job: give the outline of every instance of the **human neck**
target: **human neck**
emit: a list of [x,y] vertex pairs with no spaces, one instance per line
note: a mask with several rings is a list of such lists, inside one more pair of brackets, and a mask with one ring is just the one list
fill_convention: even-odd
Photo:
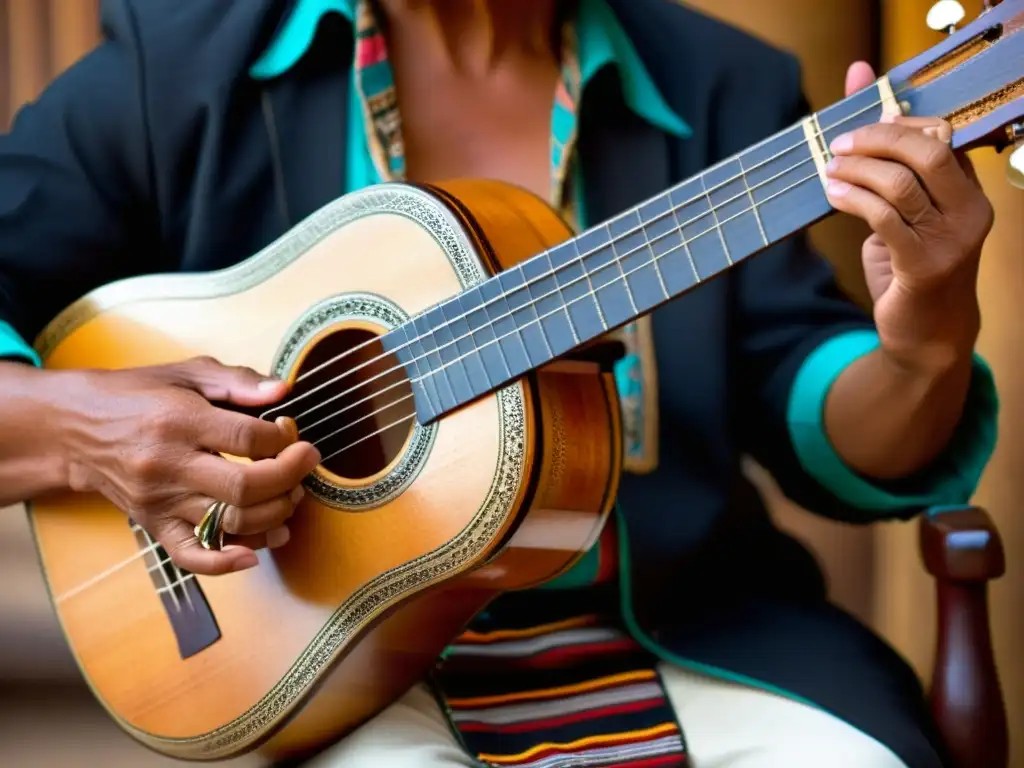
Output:
[[481,74],[491,71],[508,60],[524,57],[553,56],[557,46],[554,32],[558,0],[377,0],[393,34],[414,35],[420,38],[420,44],[427,44],[448,61],[454,70],[470,74]]

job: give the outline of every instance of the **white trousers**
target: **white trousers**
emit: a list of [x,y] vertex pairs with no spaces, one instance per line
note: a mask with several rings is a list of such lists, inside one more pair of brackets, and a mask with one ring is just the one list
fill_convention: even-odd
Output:
[[[773,694],[663,664],[659,667],[670,700],[680,721],[692,768],[906,768],[903,762],[879,742],[825,712]],[[480,764],[461,750],[432,694],[421,684],[353,733],[309,762],[309,768],[477,768]]]

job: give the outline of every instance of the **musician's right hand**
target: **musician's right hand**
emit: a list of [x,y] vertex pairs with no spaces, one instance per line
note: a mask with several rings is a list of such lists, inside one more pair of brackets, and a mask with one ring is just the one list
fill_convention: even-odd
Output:
[[[225,366],[210,358],[197,358],[178,364],[115,371],[97,370],[62,371],[60,411],[52,415],[61,425],[58,433],[67,487],[73,490],[99,492],[149,532],[179,567],[198,574],[222,574],[256,566],[255,549],[280,546],[289,539],[286,524],[302,495],[302,481],[320,461],[320,453],[310,443],[299,441],[293,421],[270,422],[215,406],[218,401],[243,406],[267,407],[285,397],[287,385],[245,368]],[[206,550],[196,539],[194,529],[214,501],[228,503],[222,527],[229,539],[222,550]],[[218,453],[253,460],[249,462],[225,459]]]

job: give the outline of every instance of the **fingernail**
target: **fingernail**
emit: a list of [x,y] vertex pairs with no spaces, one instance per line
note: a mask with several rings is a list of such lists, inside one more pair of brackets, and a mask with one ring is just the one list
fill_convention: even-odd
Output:
[[271,530],[267,534],[267,546],[271,549],[279,548],[288,542],[290,538],[290,530],[286,527],[282,526]]
[[305,489],[301,486],[299,486],[294,489],[290,495],[290,499],[293,506],[297,505],[305,495]]
[[258,383],[257,388],[262,391],[265,391],[277,388],[282,382],[278,379],[266,379]]
[[274,422],[277,427],[284,432],[291,442],[296,442],[299,438],[299,433],[296,422],[291,417],[279,416]]
[[851,189],[851,185],[845,182],[833,179],[829,179],[827,186],[827,192],[830,197],[840,197],[846,194]]
[[830,149],[833,154],[836,154],[850,151],[853,146],[853,139],[851,133],[845,133],[835,138],[830,145]]
[[839,158],[833,156],[826,165],[826,172],[829,173],[835,172],[839,168],[840,162]]

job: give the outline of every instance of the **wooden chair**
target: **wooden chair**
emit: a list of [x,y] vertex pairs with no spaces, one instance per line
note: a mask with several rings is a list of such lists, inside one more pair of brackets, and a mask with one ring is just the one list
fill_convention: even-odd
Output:
[[993,652],[987,596],[989,581],[1001,577],[1005,570],[1004,550],[999,533],[987,512],[976,507],[938,509],[922,519],[920,525],[920,548],[926,570],[935,578],[938,610],[938,637],[930,696],[932,711],[956,768],[1006,768],[1008,764],[1008,733],[1006,712]]

